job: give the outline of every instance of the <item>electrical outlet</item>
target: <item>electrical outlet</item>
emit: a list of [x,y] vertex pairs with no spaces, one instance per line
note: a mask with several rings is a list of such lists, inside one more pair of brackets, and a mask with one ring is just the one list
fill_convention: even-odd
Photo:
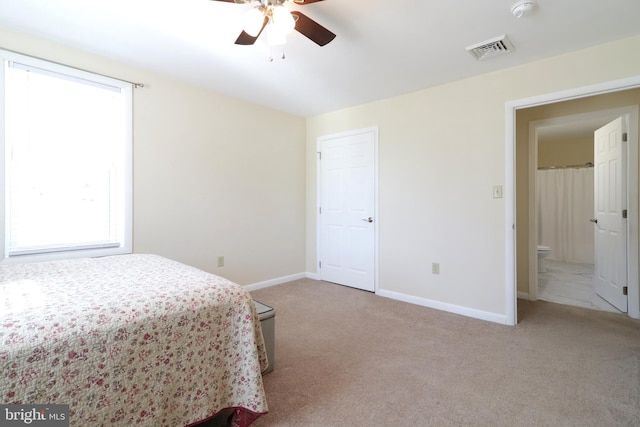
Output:
[[224,256],[219,256],[217,260],[217,266],[219,267],[223,267],[224,265]]
[[440,272],[439,263],[432,263],[432,274],[440,274]]

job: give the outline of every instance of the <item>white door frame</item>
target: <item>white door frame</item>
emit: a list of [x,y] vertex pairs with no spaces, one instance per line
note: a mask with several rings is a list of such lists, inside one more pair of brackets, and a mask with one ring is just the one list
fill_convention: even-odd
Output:
[[[374,172],[374,224],[374,293],[378,293],[379,247],[378,242],[380,218],[379,211],[379,200],[378,193],[379,189],[378,168],[378,161],[379,131],[377,126],[370,127],[317,137],[317,153],[320,153],[322,141],[332,139],[346,137],[373,132],[374,136],[374,158],[373,162]],[[321,192],[321,169],[319,163],[319,155],[316,159],[316,244],[317,262],[322,259],[321,238],[321,221],[320,214]],[[317,263],[318,273],[318,278],[322,278],[321,272]]]
[[[601,119],[606,123],[619,117],[629,117],[628,125],[633,127],[639,113],[637,105],[630,106],[549,118],[530,122],[529,129],[529,170],[528,174],[529,186],[528,210],[529,220],[529,288],[528,299],[534,301],[538,299],[538,269],[537,242],[535,238],[538,234],[536,194],[537,190],[536,174],[538,165],[538,137],[539,129],[550,126],[567,123],[589,121],[593,119]],[[634,178],[637,183],[637,174],[638,162],[633,159],[634,154],[633,150],[637,148],[637,144],[629,144],[627,153],[628,173],[628,181]],[[627,193],[632,200],[638,194],[631,191],[631,187],[627,186]],[[631,233],[638,228],[627,228],[628,238],[632,239]],[[637,152],[634,157],[637,161]],[[638,240],[637,234],[634,240]]]
[[[614,81],[516,100],[507,102],[505,106],[505,256],[505,267],[506,323],[510,325],[517,325],[517,319],[516,232],[515,228],[516,214],[515,168],[516,136],[516,110],[532,107],[625,90],[640,88],[640,76],[630,78]],[[629,296],[628,315],[633,318],[640,318],[640,297],[638,283],[638,267],[637,263],[638,255],[638,206],[637,202],[638,188],[637,175],[635,181],[629,180],[628,185],[628,194],[634,194],[636,203],[634,207],[628,205],[629,213],[628,223],[635,229],[636,240],[628,242],[628,258],[636,260],[633,268],[629,267],[628,281],[635,285],[629,287]],[[637,115],[636,118],[636,129],[632,131],[637,133]],[[634,158],[638,159],[636,144],[636,154]]]

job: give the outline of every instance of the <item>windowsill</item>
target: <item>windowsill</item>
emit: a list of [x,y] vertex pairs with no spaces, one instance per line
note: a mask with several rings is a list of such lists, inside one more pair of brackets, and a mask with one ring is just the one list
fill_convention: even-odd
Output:
[[83,258],[89,258],[115,255],[132,254],[132,248],[128,246],[123,247],[96,249],[71,250],[67,251],[34,254],[9,256],[0,261],[0,264],[26,263],[29,262],[43,262],[57,260]]

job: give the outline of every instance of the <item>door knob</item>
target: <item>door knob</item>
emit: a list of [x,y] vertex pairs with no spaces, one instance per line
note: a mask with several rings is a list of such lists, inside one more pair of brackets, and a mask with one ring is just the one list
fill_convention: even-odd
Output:
[[367,217],[369,218],[362,218],[361,221],[363,221],[371,223],[373,222],[373,218],[371,217]]
[[596,219],[590,219],[589,221],[594,223],[597,224],[598,222],[598,220]]

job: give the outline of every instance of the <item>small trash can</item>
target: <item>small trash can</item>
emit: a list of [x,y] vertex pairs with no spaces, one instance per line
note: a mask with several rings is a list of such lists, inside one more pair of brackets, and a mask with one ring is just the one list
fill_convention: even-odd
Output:
[[275,309],[258,301],[254,300],[254,303],[261,323],[261,327],[264,339],[268,360],[268,368],[262,373],[265,374],[272,372],[274,368],[275,354]]

